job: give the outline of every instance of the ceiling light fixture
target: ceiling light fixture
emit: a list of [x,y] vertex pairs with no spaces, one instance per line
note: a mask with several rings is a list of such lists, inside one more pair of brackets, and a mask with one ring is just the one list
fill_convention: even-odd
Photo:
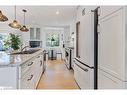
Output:
[[16,5],[14,8],[15,14],[15,18],[12,23],[11,23],[8,25],[12,28],[18,29],[22,27],[21,26],[16,19]]
[[0,11],[0,21],[3,22],[7,21],[8,19],[4,14],[3,16],[1,9]]
[[24,9],[22,10],[24,13],[24,25],[19,29],[24,32],[26,32],[30,30],[26,27],[25,22],[25,13],[28,12]]

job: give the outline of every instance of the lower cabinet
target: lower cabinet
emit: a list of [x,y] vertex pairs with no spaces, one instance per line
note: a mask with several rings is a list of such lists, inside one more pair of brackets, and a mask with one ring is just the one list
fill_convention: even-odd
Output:
[[[32,58],[34,59],[30,61],[25,64],[24,65],[26,66],[21,66],[20,70],[22,71],[22,69],[26,72],[23,72],[23,75],[21,71],[21,75],[19,81],[19,85],[20,83],[19,88],[22,89],[36,89],[37,86],[41,76],[44,70],[43,59],[43,55],[41,54],[39,55],[34,58]],[[26,65],[27,64],[29,65]]]
[[1,91],[3,89],[17,89],[17,77],[18,79],[17,72],[17,68],[15,67],[1,67],[0,70],[0,87]]
[[120,80],[113,76],[112,76],[104,71],[99,69],[98,72],[98,89],[121,89],[125,88],[125,87],[127,83]]
[[35,80],[36,76],[35,76],[34,72],[31,72],[32,70],[28,71],[21,79],[21,86],[20,84],[22,90],[23,89],[34,89],[35,87]]

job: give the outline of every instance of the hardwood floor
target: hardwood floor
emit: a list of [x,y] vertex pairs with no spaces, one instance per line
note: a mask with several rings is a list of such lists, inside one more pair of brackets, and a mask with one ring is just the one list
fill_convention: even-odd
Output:
[[74,79],[73,75],[73,71],[71,69],[71,71],[66,68],[66,66],[63,61],[59,60],[55,60],[51,61],[47,61],[46,67],[46,71],[45,72],[42,76],[38,85],[37,89],[79,89]]

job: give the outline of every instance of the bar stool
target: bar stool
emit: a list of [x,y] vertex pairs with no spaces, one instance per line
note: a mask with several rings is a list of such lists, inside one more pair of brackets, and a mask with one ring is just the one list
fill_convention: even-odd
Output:
[[59,54],[61,58],[60,58],[62,61],[62,53],[61,52],[57,52],[57,59],[59,59]]

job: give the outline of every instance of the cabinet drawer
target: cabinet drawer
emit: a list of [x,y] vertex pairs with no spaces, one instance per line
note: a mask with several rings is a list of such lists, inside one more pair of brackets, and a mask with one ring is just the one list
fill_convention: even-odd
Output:
[[20,88],[23,89],[34,89],[35,87],[35,81],[34,83],[35,76],[34,71],[33,73],[32,70],[28,71],[21,79],[20,87],[21,86]]
[[43,58],[42,54],[39,54],[36,58],[36,60],[41,61],[39,60],[43,60]]
[[101,70],[98,70],[98,88],[101,89],[120,89],[124,88],[125,82],[123,82],[116,78],[105,72]]
[[101,6],[98,10],[99,19],[105,18],[107,16],[115,12],[121,8],[123,7],[121,6]]
[[43,58],[42,54],[41,54],[37,56],[35,62],[36,60],[36,66],[35,64],[36,72],[42,72],[43,68]]
[[22,65],[21,68],[21,76],[25,74],[29,69],[33,67],[33,65],[36,65],[34,63],[36,62],[33,60],[28,62],[27,62]]

